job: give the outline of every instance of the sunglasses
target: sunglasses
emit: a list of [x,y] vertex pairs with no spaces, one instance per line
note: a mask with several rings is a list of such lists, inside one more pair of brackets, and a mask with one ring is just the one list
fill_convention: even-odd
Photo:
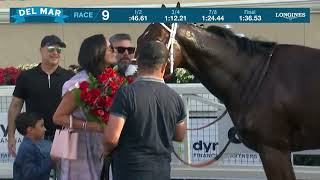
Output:
[[114,49],[116,49],[118,53],[122,53],[121,54],[125,52],[127,50],[129,54],[133,54],[135,51],[135,47],[123,47],[119,46],[121,47],[114,47]]
[[55,51],[58,53],[61,53],[63,49],[64,48],[52,46],[48,46],[48,52],[51,53]]

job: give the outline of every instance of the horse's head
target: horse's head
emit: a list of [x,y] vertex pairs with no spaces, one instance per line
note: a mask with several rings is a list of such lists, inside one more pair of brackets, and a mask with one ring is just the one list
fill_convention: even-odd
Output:
[[[199,26],[190,24],[177,24],[151,23],[146,29],[139,37],[137,41],[137,47],[135,57],[138,58],[140,49],[146,42],[151,41],[159,41],[167,45],[171,55],[171,57],[168,61],[168,70],[170,69],[172,73],[173,68],[181,67],[186,68],[192,72],[199,71],[195,64],[203,62],[205,61],[193,61],[189,59],[193,59],[206,58],[204,59],[214,58],[217,52],[225,52],[227,44],[225,40],[219,36],[213,34],[204,29],[202,25]],[[199,66],[205,66],[206,64],[205,62]]]
[[[153,23],[148,26],[144,32],[138,39],[137,41],[136,58],[139,56],[139,52],[141,48],[146,42],[151,41],[159,41],[165,44],[171,52],[172,53],[173,64],[174,68],[181,66],[181,65],[183,58],[180,45],[177,42],[174,38],[174,36],[171,40],[173,41],[170,41],[170,36],[171,32],[169,31],[174,31],[171,24],[167,24]],[[168,71],[170,67],[170,58],[168,61]],[[169,49],[172,48],[172,50]]]
[[[182,51],[181,47],[175,39],[175,35],[177,28],[177,24],[151,23],[146,29],[143,33],[144,34],[140,35],[137,41],[137,47],[135,55],[136,59],[139,55],[139,52],[141,48],[146,42],[151,41],[159,41],[165,44],[168,48],[170,53],[172,54],[170,59],[168,59],[168,71],[170,68],[170,60],[174,62],[172,62],[173,67],[171,67],[171,71],[172,70],[177,67],[182,67],[183,65],[182,64],[183,60]],[[180,4],[178,1],[177,6],[177,8],[180,8]],[[161,8],[165,8],[164,4]]]
[[[151,41],[159,41],[163,43],[168,47],[172,54],[173,65],[173,69],[178,67],[182,67],[186,68],[195,65],[194,63],[199,63],[197,62],[191,62],[189,58],[194,58],[194,56],[205,56],[205,58],[209,57],[214,57],[212,49],[221,51],[225,51],[225,42],[222,42],[218,36],[214,36],[210,33],[205,30],[200,24],[200,26],[189,24],[177,24],[151,23],[146,29],[140,37],[138,38],[137,43],[136,57],[138,58],[140,49],[146,42]],[[167,68],[170,69],[170,64]]]

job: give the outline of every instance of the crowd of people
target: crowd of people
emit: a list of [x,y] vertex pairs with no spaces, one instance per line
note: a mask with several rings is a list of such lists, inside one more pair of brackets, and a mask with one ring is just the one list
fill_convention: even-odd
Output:
[[[136,61],[134,57],[135,49],[129,34],[115,34],[109,38],[100,33],[83,39],[78,56],[78,64],[71,67],[74,71],[70,71],[59,66],[60,55],[68,45],[55,35],[44,36],[40,44],[41,63],[36,67],[21,73],[17,80],[12,99],[8,112],[8,148],[9,154],[16,157],[13,167],[13,178],[19,180],[48,180],[53,171],[54,179],[65,180],[96,180],[100,179],[127,180],[130,176],[130,180],[163,180],[170,179],[170,169],[171,153],[173,149],[172,141],[182,141],[185,135],[186,129],[185,119],[186,115],[185,108],[181,97],[164,83],[163,77],[166,69],[169,52],[164,44],[153,41],[145,43]],[[88,75],[92,74],[96,77],[100,75],[106,67],[114,66],[118,66],[119,73],[123,76],[127,75],[128,71],[137,71],[137,77],[133,83],[120,88],[114,98],[110,112],[110,118],[105,128],[96,122],[87,121],[84,111],[76,104],[75,96],[71,91],[80,82],[88,80]],[[50,146],[54,138],[56,129],[69,126],[72,118],[72,127],[79,135],[77,143],[77,158],[73,160],[59,158],[50,156]],[[16,129],[25,137],[18,150],[16,149],[15,134]],[[106,157],[111,157],[111,168],[102,168],[105,161],[101,158],[102,154]],[[24,103],[26,107],[26,112],[21,113]],[[110,176],[101,177],[101,174],[109,174],[110,170]]]

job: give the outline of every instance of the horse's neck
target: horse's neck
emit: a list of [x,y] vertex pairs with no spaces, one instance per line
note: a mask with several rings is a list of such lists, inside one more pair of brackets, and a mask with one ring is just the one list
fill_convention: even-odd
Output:
[[[201,58],[201,57],[185,55],[187,62],[184,66],[193,73],[209,91],[217,97],[227,105],[225,106],[230,106],[232,104],[241,104],[244,98],[246,99],[248,95],[249,90],[255,85],[255,79],[252,79],[251,76],[257,76],[258,70],[263,64],[259,59],[265,58],[261,55],[250,57],[244,53],[240,55],[233,51],[226,50],[229,54],[229,56],[206,58]],[[248,84],[250,87],[246,88]],[[216,61],[214,63],[211,61]]]
[[[180,25],[177,31],[176,38],[178,42],[182,47],[181,50],[185,60],[183,65],[195,75],[209,91],[225,103],[226,106],[234,105],[238,106],[243,104],[250,95],[250,90],[254,88],[256,81],[257,81],[255,77],[259,76],[259,72],[265,61],[266,55],[259,51],[252,52],[238,49],[239,44],[234,40],[215,35],[198,28],[191,27],[187,25]],[[252,79],[251,76],[255,76]]]

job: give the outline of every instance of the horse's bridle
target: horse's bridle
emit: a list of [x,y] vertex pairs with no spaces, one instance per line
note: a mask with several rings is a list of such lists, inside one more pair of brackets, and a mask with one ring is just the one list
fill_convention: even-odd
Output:
[[[176,42],[175,36],[177,31],[178,25],[177,23],[172,23],[170,28],[166,25],[164,23],[160,23],[170,34],[169,40],[166,46],[168,48],[169,52],[169,57],[168,61],[170,62],[170,72],[172,75],[174,66],[174,60],[173,47],[175,40]],[[215,162],[220,159],[220,158],[224,153],[227,149],[231,142],[230,140],[229,140],[222,150],[215,158],[211,159],[208,161],[196,164],[194,164],[184,161],[173,149],[173,152],[177,158],[178,159],[183,163],[189,166],[194,167],[204,167],[209,165]],[[210,123],[207,125],[199,128],[189,129],[187,130],[197,130],[202,129],[208,127],[213,124],[214,124],[224,117],[224,116],[227,112],[227,110],[225,110],[221,116],[211,123]]]
[[174,60],[173,47],[174,43],[176,40],[175,41],[175,37],[177,30],[178,25],[177,23],[173,23],[171,24],[171,28],[170,28],[166,25],[164,23],[160,23],[160,25],[162,25],[169,33],[170,31],[170,35],[169,40],[166,46],[168,48],[169,52],[169,58],[168,60],[170,64],[170,72],[172,75],[173,71],[174,65]]

